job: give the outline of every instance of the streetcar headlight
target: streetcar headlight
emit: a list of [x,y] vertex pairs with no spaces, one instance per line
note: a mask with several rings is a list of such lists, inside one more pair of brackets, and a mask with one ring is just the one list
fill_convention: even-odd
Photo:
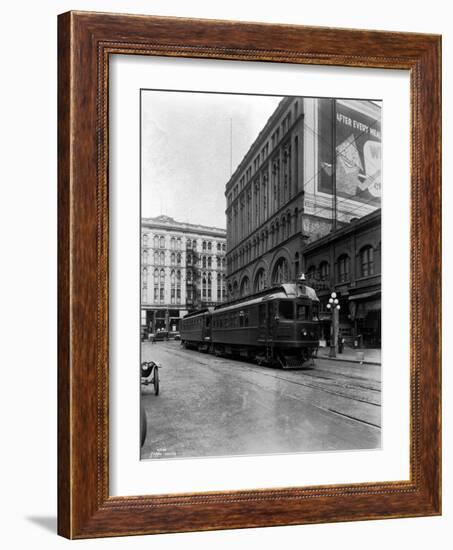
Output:
[[305,329],[302,330],[302,335],[306,337],[308,334],[307,330]]

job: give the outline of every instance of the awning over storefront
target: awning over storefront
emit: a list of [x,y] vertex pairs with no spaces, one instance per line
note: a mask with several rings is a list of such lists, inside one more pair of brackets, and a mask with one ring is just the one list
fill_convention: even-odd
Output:
[[359,294],[351,295],[349,297],[349,301],[356,300],[360,300],[369,298],[377,296],[381,294],[381,290],[374,290],[376,291],[372,291]]
[[374,291],[371,291],[349,296],[349,308],[351,320],[360,319],[365,319],[370,312],[380,312],[381,308],[381,300],[380,296],[381,292],[379,289]]

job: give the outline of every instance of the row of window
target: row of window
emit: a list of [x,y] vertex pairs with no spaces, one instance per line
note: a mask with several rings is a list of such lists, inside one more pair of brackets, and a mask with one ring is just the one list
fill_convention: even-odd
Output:
[[[271,285],[277,285],[295,280],[300,276],[299,268],[300,270],[299,253],[296,252],[294,259],[294,267],[293,272],[289,263],[285,257],[280,257],[275,264],[271,274]],[[228,290],[232,298],[239,296],[241,297],[246,296],[251,293],[251,283],[248,276],[246,274],[242,279],[239,286],[237,281],[228,284]],[[264,268],[260,268],[256,274],[253,283],[253,292],[258,292],[266,288],[267,282],[267,277]]]
[[[214,265],[218,268],[225,267],[225,257],[221,258],[220,256],[213,257],[209,256],[204,256],[199,258],[197,263],[204,268],[212,268]],[[187,264],[192,266],[192,262],[196,263],[195,259],[189,253],[187,256]]]
[[[226,249],[226,245],[225,243],[208,241],[204,240],[203,242],[202,240],[202,250],[205,251],[211,251],[216,249],[218,251],[225,251]],[[188,249],[196,250],[197,248],[197,242],[196,240],[192,240],[188,239],[186,245]]]
[[[182,237],[170,237],[156,234],[153,238],[153,249],[162,249],[166,248],[166,239],[169,239],[169,246],[170,250],[182,250]],[[226,251],[226,244],[221,242],[209,241],[203,240],[201,244],[203,251],[209,251],[213,250],[222,251]],[[197,250],[198,243],[196,239],[187,239],[186,244],[187,248],[194,250]],[[151,244],[149,239],[150,237],[149,233],[144,233],[142,237],[142,242],[143,246],[147,246]]]
[[247,310],[241,311],[239,312],[226,313],[221,316],[215,316],[213,320],[213,327],[221,329],[224,328],[232,328],[245,327],[249,326],[249,313]]
[[[375,256],[373,246],[367,245],[360,249],[359,256],[359,263],[358,265],[360,277],[365,277],[370,276],[376,273]],[[336,280],[340,283],[349,281],[351,276],[350,272],[351,268],[351,257],[347,254],[343,254],[338,257],[336,264],[337,268],[336,273]],[[312,280],[329,281],[331,276],[330,271],[330,264],[326,261],[322,261],[317,269],[313,264],[307,269],[307,279]]]
[[[242,194],[240,200],[227,210],[228,232],[233,246],[251,234],[253,230],[265,223],[273,213],[278,211],[283,205],[288,203],[289,199],[297,193],[299,177],[298,154],[298,137],[295,136],[293,145],[289,142],[282,147],[280,155],[272,161],[270,176],[266,167],[260,176],[255,179],[254,185]],[[284,226],[288,219],[281,220]]]
[[227,259],[227,264],[230,272],[239,269],[251,261],[257,258],[291,236],[297,233],[298,229],[298,209],[296,208],[293,214],[289,211],[283,215],[280,219],[274,221],[264,230],[229,256]]
[[273,151],[278,146],[281,137],[283,137],[288,131],[292,123],[293,118],[297,120],[299,104],[297,100],[296,100],[292,108],[287,113],[282,121],[281,125],[276,128],[271,137],[270,141],[266,142],[250,164],[246,169],[238,184],[236,184],[228,196],[228,205],[230,205],[233,201],[244,188],[252,178],[252,165],[253,167],[253,175],[257,174],[260,168],[267,160],[270,150]]
[[[197,263],[204,268],[210,268],[215,265],[218,268],[225,267],[225,258],[221,258],[220,256],[213,257],[209,256],[208,257],[204,256],[200,258],[196,261],[191,254],[187,254],[187,265],[194,265]],[[155,251],[153,256],[154,260],[154,265],[165,265],[165,251]],[[170,255],[170,265],[181,265],[182,261],[182,257],[181,253],[176,253],[172,252]],[[143,250],[143,264],[147,266],[149,258],[149,254],[147,250]]]

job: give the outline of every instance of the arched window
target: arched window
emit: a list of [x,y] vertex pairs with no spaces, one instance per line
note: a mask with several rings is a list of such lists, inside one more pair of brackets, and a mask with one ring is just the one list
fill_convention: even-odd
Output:
[[159,270],[156,268],[154,271],[153,277],[154,289],[154,302],[158,302],[159,298]]
[[206,258],[207,257],[203,256],[202,261],[202,267],[205,268],[206,268]]
[[160,253],[160,265],[165,265],[165,254],[162,250]]
[[258,292],[264,289],[265,287],[265,273],[264,268],[260,268],[262,269],[259,269],[255,277],[254,286],[254,292]]
[[249,278],[246,276],[242,279],[241,283],[240,292],[240,296],[247,296],[249,293],[249,286],[250,286],[249,282]]
[[164,248],[165,246],[165,240],[164,236],[160,236],[159,242],[160,248]]
[[176,261],[179,266],[181,263],[181,254],[179,253],[177,253],[176,257]]
[[211,273],[208,273],[208,300],[211,300],[212,298],[212,278]]
[[217,301],[221,301],[222,297],[221,290],[221,278],[220,273],[217,273]]
[[350,257],[346,254],[342,254],[338,259],[337,263],[338,277],[338,282],[342,283],[343,282],[349,281],[350,275]]
[[155,235],[153,240],[154,244],[154,248],[158,248],[159,246],[159,236],[157,235]]
[[175,254],[173,251],[171,254],[171,265],[174,265],[175,263]]
[[187,270],[187,274],[186,275],[187,281],[188,283],[192,282],[192,272],[191,270]]
[[171,285],[170,292],[170,298],[171,304],[174,304],[175,302],[176,291],[175,288],[175,270],[172,270],[170,274],[170,281]]
[[208,257],[208,268],[211,268],[212,264],[212,262],[211,257]]
[[308,281],[315,281],[316,277],[316,269],[314,265],[312,265],[308,268],[307,273],[307,277]]
[[322,261],[324,262],[321,262],[319,270],[320,270],[320,280],[323,281],[328,281],[330,277],[330,267],[328,262],[326,261]]
[[197,241],[195,240],[192,241],[192,246],[193,250],[196,250],[197,246]]
[[206,273],[203,273],[202,280],[202,297],[205,298],[206,298],[207,290],[207,282]]
[[177,270],[176,275],[176,302],[178,305],[181,301],[181,271],[179,270]]
[[181,250],[181,239],[179,236],[177,239],[177,250]]
[[272,284],[279,284],[283,283],[288,282],[289,278],[289,268],[287,260],[282,256],[276,263],[272,275]]
[[159,257],[159,252],[155,251],[154,254],[154,263],[155,265],[159,265],[160,264],[159,259],[160,255]]
[[148,234],[146,233],[144,233],[142,239],[142,241],[143,245],[147,245],[148,241]]
[[296,279],[299,277],[300,273],[300,269],[299,254],[297,251],[294,258],[294,263],[295,277]]
[[173,237],[171,237],[170,246],[171,250],[175,250],[175,238]]
[[207,244],[209,252],[210,250],[211,252],[212,245],[211,241],[210,240]]
[[374,274],[374,249],[369,245],[362,248],[360,252],[361,276],[364,277]]
[[187,264],[190,265],[192,264],[192,256],[193,255],[189,254],[187,256]]
[[146,248],[143,252],[143,264],[146,265],[148,264],[148,251]]
[[233,284],[233,295],[235,298],[238,294],[238,283],[236,280]]
[[165,297],[165,273],[164,269],[161,269],[160,272],[159,294],[159,299],[160,303],[164,303]]
[[202,244],[202,250],[205,251],[206,249],[206,245],[207,245],[206,241],[203,241]]

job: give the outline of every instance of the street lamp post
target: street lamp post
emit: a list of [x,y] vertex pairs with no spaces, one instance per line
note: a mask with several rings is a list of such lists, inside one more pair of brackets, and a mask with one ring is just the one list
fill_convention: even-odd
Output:
[[338,343],[339,319],[339,314],[340,306],[339,301],[335,292],[332,292],[327,305],[327,309],[331,312],[332,316],[331,329],[331,335],[330,350],[329,357],[336,357],[337,353]]

